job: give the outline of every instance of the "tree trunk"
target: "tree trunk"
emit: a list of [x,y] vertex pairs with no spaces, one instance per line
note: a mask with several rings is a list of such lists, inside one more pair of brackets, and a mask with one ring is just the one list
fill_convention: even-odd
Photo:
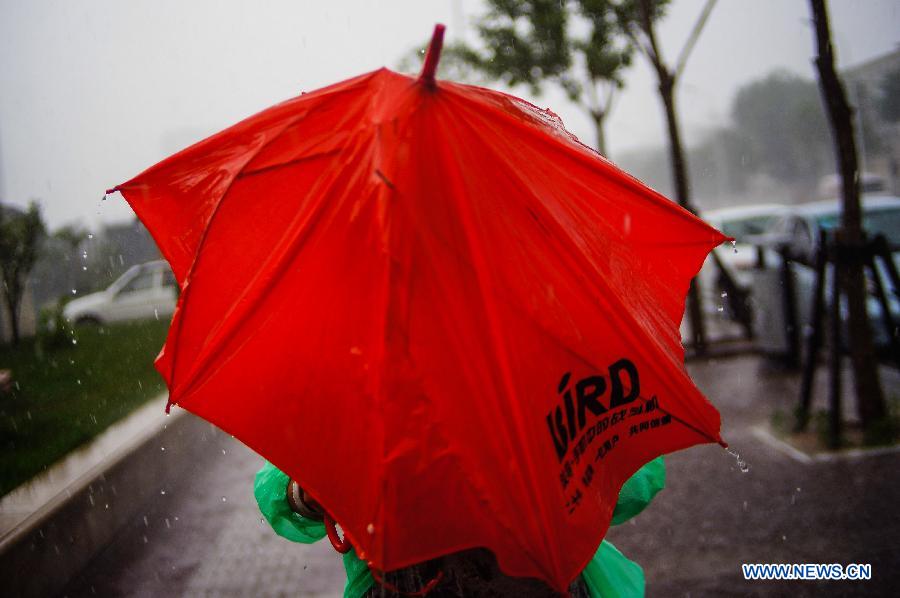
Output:
[[595,126],[596,148],[601,155],[608,158],[606,143],[604,124],[605,123],[606,113],[602,112],[592,111],[591,116]]
[[[658,69],[660,94],[664,107],[669,137],[670,160],[676,198],[680,206],[696,214],[696,210],[692,206],[689,199],[689,177],[686,156],[683,149],[674,98],[675,78],[663,68]],[[686,305],[691,337],[696,354],[702,354],[706,353],[706,335],[704,317],[701,302],[700,281],[695,277],[691,282]]]
[[13,294],[14,290],[5,285],[7,287],[4,291],[3,296],[4,300],[4,304],[6,308],[10,323],[11,331],[11,342],[12,346],[18,346],[20,339],[19,325],[18,318],[18,299],[14,300]]
[[[835,70],[827,10],[824,0],[810,0],[815,26],[818,50],[816,61],[821,93],[827,108],[837,155],[837,166],[842,179],[842,195],[843,201],[841,225],[835,234],[839,249],[835,267],[841,294],[847,299],[848,315],[849,349],[853,368],[858,414],[865,428],[885,416],[886,409],[878,372],[876,355],[866,308],[866,287],[863,266],[864,237],[861,225],[857,156],[852,123],[852,112],[847,100],[844,88]],[[832,301],[839,301],[839,297],[833,297]]]

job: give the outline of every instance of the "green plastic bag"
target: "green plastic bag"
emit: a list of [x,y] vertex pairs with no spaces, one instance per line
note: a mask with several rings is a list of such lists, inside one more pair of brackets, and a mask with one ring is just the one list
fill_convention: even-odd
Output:
[[[269,463],[265,464],[255,477],[254,493],[261,512],[277,534],[291,541],[302,543],[312,543],[326,536],[325,526],[320,522],[308,519],[292,511],[287,501],[286,491],[289,477]],[[630,598],[644,595],[645,579],[641,567],[628,559],[610,543],[604,540],[582,574],[593,598]],[[665,470],[663,458],[659,457],[643,466],[622,487],[612,518],[612,524],[617,525],[640,513],[665,485]],[[343,555],[343,562],[347,577],[343,598],[360,598],[375,584],[366,563],[357,557],[354,549]]]

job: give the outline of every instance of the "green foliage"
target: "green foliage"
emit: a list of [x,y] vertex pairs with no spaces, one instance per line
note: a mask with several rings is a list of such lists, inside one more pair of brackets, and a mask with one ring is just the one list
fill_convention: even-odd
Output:
[[895,123],[900,121],[900,69],[896,69],[886,75],[880,84],[879,112],[883,119],[891,123]]
[[18,321],[19,309],[27,277],[37,259],[41,241],[45,235],[45,228],[37,202],[31,201],[28,210],[24,212],[0,205],[0,276],[2,276],[2,291],[12,327],[14,345],[19,341]]
[[[622,71],[631,64],[634,46],[621,27],[621,15],[634,10],[630,2],[615,2],[608,0],[488,0],[488,12],[476,24],[483,49],[457,45],[451,48],[455,58],[489,77],[511,86],[524,85],[535,95],[541,94],[548,83],[562,89],[572,101],[589,113],[597,128],[597,144],[601,152],[605,153],[602,125],[612,106],[615,91],[623,86]],[[665,2],[654,2],[661,7]]]
[[739,89],[732,106],[732,116],[736,132],[747,144],[747,165],[750,169],[764,172],[781,181],[814,180],[833,169],[830,130],[822,107],[816,83],[793,74],[779,71]]
[[12,393],[0,396],[0,496],[43,470],[129,413],[149,399],[164,392],[164,384],[153,366],[153,359],[163,344],[168,326],[167,322],[149,321],[79,329],[73,338],[71,331],[65,333],[66,342],[59,346],[46,346],[40,338],[22,340],[18,348],[0,348],[0,364],[12,370],[14,383]]
[[37,338],[35,348],[36,352],[45,352],[59,349],[71,343],[74,333],[70,323],[66,320],[63,314],[64,307],[73,298],[70,296],[62,296],[56,303],[43,307],[38,315]]

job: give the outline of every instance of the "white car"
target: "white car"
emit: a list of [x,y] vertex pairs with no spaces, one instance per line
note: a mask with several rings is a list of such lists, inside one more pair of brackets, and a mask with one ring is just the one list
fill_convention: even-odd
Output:
[[[723,244],[714,250],[722,265],[737,285],[744,290],[749,290],[751,283],[750,270],[756,266],[758,250],[748,242],[747,238],[764,232],[776,218],[786,213],[787,207],[781,204],[756,204],[711,210],[701,214],[701,218],[726,235],[735,239],[735,244]],[[708,257],[699,275],[702,284],[704,309],[709,312],[720,311],[726,302],[721,297],[722,290],[719,280],[720,274],[713,261],[712,257]]]
[[71,301],[64,308],[63,315],[66,320],[76,325],[85,324],[99,324],[151,318],[168,320],[174,311],[178,295],[177,283],[167,263],[163,259],[131,267],[106,289]]
[[[819,245],[820,231],[832,232],[840,223],[843,203],[839,200],[826,200],[799,205],[781,215],[760,238],[772,246],[786,245],[794,262],[793,269],[797,316],[801,330],[807,330],[812,318],[812,298],[815,287],[815,274],[813,266]],[[753,312],[756,317],[755,327],[764,333],[759,336],[760,348],[777,354],[787,349],[784,331],[785,320],[779,270],[782,261],[780,255],[773,249],[766,249],[766,268],[753,283],[757,288],[769,280],[770,293],[759,293],[755,299],[759,308]],[[883,235],[887,242],[895,268],[900,269],[900,197],[865,194],[861,195],[862,225],[869,236]],[[876,347],[889,347],[891,333],[884,328],[882,306],[874,294],[875,284],[867,272],[867,309]],[[876,263],[886,291],[889,309],[895,324],[900,321],[900,289],[893,288],[890,277],[879,259]],[[832,300],[832,266],[826,268],[825,303],[830,306]],[[841,307],[842,318],[846,318],[846,307],[843,301]]]

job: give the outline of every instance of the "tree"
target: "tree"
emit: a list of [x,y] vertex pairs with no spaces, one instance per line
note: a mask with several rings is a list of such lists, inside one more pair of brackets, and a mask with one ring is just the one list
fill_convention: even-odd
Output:
[[784,71],[777,71],[739,88],[732,105],[732,118],[736,132],[745,140],[748,151],[748,167],[753,170],[763,172],[782,182],[801,180],[811,187],[825,174],[830,171],[829,141],[826,118],[815,82]]
[[32,201],[27,211],[23,212],[9,207],[0,206],[0,275],[2,275],[4,301],[11,325],[13,346],[19,343],[19,313],[27,277],[37,259],[40,243],[45,234],[45,228],[38,205]]
[[880,95],[878,103],[878,107],[880,115],[885,121],[892,123],[900,122],[900,67],[888,73],[881,81],[879,87]]
[[449,49],[473,68],[510,86],[527,85],[535,95],[539,95],[547,83],[560,87],[572,101],[587,112],[595,126],[597,150],[603,155],[607,154],[603,125],[613,106],[616,91],[623,86],[621,71],[630,64],[633,51],[631,44],[620,35],[611,2],[606,0],[488,0],[489,12],[478,22],[477,29],[485,47],[483,51],[464,46],[454,46]]
[[[837,165],[841,178],[843,203],[840,226],[835,232],[837,255],[835,268],[840,294],[831,300],[839,301],[841,296],[846,297],[848,312],[848,343],[853,370],[858,412],[863,427],[868,430],[887,415],[877,367],[877,361],[866,309],[866,286],[863,268],[865,245],[865,238],[862,230],[857,156],[851,110],[842,81],[835,70],[827,8],[824,0],[810,0],[815,30],[818,55],[815,60],[822,97],[827,107],[834,143]],[[834,339],[834,351],[838,351],[838,341]]]
[[[675,105],[676,85],[685,67],[688,58],[708,19],[716,0],[708,0],[697,20],[673,67],[666,63],[656,36],[655,23],[664,16],[669,0],[619,0],[613,4],[619,27],[647,59],[657,74],[659,94],[664,108],[669,139],[670,160],[676,199],[681,207],[697,213],[690,201],[690,191],[688,167]],[[691,284],[687,301],[687,309],[694,349],[699,354],[705,353],[706,338],[699,283],[695,277]]]

